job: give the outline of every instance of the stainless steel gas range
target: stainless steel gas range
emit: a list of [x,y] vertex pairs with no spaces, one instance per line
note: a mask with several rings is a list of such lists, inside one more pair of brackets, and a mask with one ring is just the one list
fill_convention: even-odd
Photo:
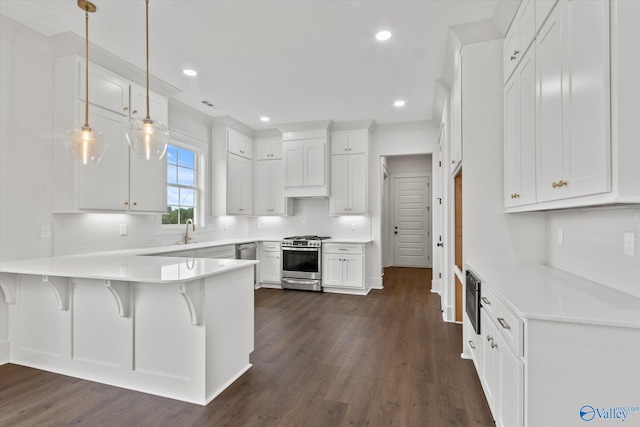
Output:
[[287,237],[282,240],[282,289],[289,289],[317,291],[322,291],[322,279],[321,275],[322,271],[322,241],[330,238],[328,237],[314,236],[297,236]]

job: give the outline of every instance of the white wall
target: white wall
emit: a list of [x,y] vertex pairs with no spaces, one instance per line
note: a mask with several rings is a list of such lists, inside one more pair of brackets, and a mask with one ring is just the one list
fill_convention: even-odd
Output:
[[[51,181],[52,169],[53,64],[52,49],[47,39],[31,31],[24,31],[22,27],[0,15],[0,137],[0,261],[24,258],[48,256],[52,254],[52,239],[41,239],[41,225],[51,225],[52,191]],[[8,307],[4,302],[4,296],[0,291],[0,364],[8,362]]]
[[[546,231],[547,251],[547,264],[640,298],[640,207],[618,208],[557,211],[547,213]],[[634,232],[636,252],[634,256],[623,255],[623,240],[624,232]],[[563,229],[564,244],[558,243],[558,229]]]
[[432,173],[432,156],[429,154],[423,154],[421,155],[412,155],[392,156],[388,158],[387,166],[391,174],[400,173],[411,173],[415,172],[428,173]]

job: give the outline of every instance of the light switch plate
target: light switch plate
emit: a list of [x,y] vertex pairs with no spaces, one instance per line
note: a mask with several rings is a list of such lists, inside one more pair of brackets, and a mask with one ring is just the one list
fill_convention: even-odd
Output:
[[635,256],[635,233],[633,232],[625,232],[624,235],[624,255],[633,256]]
[[128,234],[128,228],[127,224],[120,224],[120,236],[127,236]]
[[49,225],[41,225],[41,238],[46,239],[52,238],[51,237],[51,226]]

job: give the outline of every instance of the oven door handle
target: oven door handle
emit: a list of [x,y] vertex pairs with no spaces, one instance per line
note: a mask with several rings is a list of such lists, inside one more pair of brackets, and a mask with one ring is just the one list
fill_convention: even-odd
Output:
[[313,285],[317,284],[320,280],[314,280],[296,279],[282,278],[282,282],[285,283],[307,285]]
[[301,251],[314,252],[318,252],[319,250],[319,248],[315,247],[289,247],[285,246],[281,248],[284,251]]

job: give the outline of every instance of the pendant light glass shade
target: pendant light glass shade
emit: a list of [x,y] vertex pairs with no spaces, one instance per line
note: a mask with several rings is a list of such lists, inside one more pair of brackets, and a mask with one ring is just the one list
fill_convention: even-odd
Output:
[[161,122],[152,120],[148,118],[131,120],[127,130],[127,140],[135,156],[139,158],[150,159],[162,159],[166,152],[169,139],[169,134],[168,130]]
[[89,14],[96,11],[96,6],[85,0],[77,0],[78,7],[85,11],[85,28],[86,32],[85,43],[85,92],[85,111],[84,124],[81,128],[76,128],[68,132],[68,138],[66,144],[67,149],[71,152],[76,162],[85,165],[92,163],[98,163],[106,150],[107,144],[107,139],[103,134],[91,128],[88,121],[89,115],[89,71],[88,48],[89,44],[88,35],[88,28]]
[[126,135],[129,144],[134,155],[147,160],[154,159],[162,159],[166,152],[169,139],[169,132],[165,125],[160,122],[150,118],[149,106],[150,102],[149,93],[149,0],[145,0],[146,4],[146,117],[143,119],[132,119],[129,124]]
[[86,165],[90,163],[98,163],[107,149],[106,139],[103,134],[86,126],[69,131],[69,136],[66,145],[74,157],[76,162]]

